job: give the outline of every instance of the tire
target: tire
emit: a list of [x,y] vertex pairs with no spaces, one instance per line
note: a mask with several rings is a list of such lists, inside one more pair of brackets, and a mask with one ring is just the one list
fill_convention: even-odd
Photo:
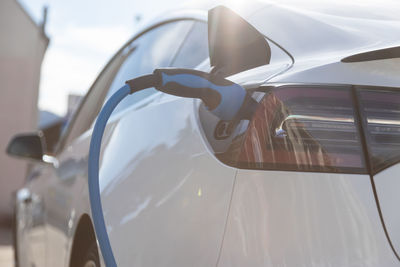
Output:
[[85,255],[82,259],[82,260],[78,266],[81,267],[100,267],[100,263],[98,250],[96,242],[92,242],[88,248],[85,253]]

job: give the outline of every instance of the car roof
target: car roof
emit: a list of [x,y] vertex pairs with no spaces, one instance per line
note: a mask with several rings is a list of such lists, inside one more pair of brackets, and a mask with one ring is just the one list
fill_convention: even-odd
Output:
[[173,14],[185,14],[189,9],[191,14],[195,10],[202,19],[207,20],[207,10],[219,5],[224,5],[232,9],[246,19],[262,33],[282,46],[297,59],[313,56],[318,57],[322,55],[341,58],[363,52],[395,46],[400,46],[400,16],[400,4],[395,0],[386,0],[377,2],[356,0],[352,2],[348,1],[308,0],[283,0],[261,1],[221,0],[217,1],[195,1],[183,5],[176,11],[167,13],[163,16],[158,17],[159,21]]
[[291,4],[278,4],[272,3],[251,16],[248,20],[264,34],[283,46],[297,59],[313,56],[342,57],[362,52],[400,45],[400,17],[400,4],[385,5],[381,3],[377,4],[347,3],[340,2],[334,3],[325,3],[305,2],[309,3],[299,6]]

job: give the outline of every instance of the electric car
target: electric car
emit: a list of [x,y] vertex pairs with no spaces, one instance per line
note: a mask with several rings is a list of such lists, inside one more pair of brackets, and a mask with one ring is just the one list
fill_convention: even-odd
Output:
[[120,103],[110,119],[103,137],[100,164],[100,191],[107,231],[118,266],[354,266],[386,267],[400,266],[400,35],[399,4],[394,2],[383,4],[305,2],[301,5],[258,2],[246,2],[241,5],[216,6],[208,3],[201,8],[172,12],[150,23],[119,50],[99,75],[63,134],[55,151],[46,151],[44,137],[39,133],[18,135],[10,142],[8,154],[36,160],[24,187],[16,194],[16,253],[19,266],[100,266],[104,264],[96,239],[89,202],[88,183],[88,163],[89,145],[95,120],[105,101],[128,80],[150,72],[159,67],[193,68],[225,77],[245,88],[256,104],[254,110],[242,118],[229,121],[220,120],[198,99],[183,98],[148,89],[129,96]]

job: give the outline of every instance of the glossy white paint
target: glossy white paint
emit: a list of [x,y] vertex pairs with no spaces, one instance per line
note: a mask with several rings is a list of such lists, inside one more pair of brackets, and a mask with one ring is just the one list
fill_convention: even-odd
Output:
[[223,246],[218,267],[229,266],[333,266],[399,266],[399,262],[395,257],[387,241],[381,225],[368,175],[359,175],[265,171],[238,170]]
[[343,63],[331,59],[300,62],[294,65],[292,69],[280,76],[270,80],[269,82],[290,82],[313,83],[351,84],[358,85],[385,86],[392,87],[396,87],[400,86],[400,61],[399,57],[394,59],[381,60],[353,63]]
[[20,266],[28,266],[27,248],[28,242],[26,233],[29,228],[28,226],[31,215],[30,211],[25,203],[28,199],[30,197],[30,193],[29,189],[24,187],[19,190],[16,194],[15,215],[15,224],[16,232],[15,241],[17,245],[17,249],[15,252],[17,256]]
[[89,140],[78,140],[66,148],[59,156],[59,165],[54,167],[54,173],[51,178],[47,183],[45,187],[47,191],[45,192],[47,206],[46,211],[48,218],[46,222],[47,240],[47,266],[59,266],[69,262],[70,254],[75,231],[80,218],[84,214],[90,213],[87,189],[87,158],[89,146]]
[[103,209],[105,214],[106,223],[118,266],[213,266],[217,263],[218,252],[221,245],[236,170],[218,162],[205,144],[195,116],[193,100],[167,96],[161,96],[159,100],[135,112],[127,112],[118,120],[110,125],[105,133],[104,150],[100,171]]
[[[270,82],[285,82],[349,84],[387,86],[400,87],[400,62],[399,58],[355,63],[342,63],[341,59],[354,54],[386,48],[400,46],[398,38],[400,34],[400,22],[394,14],[400,13],[400,6],[392,3],[386,3],[373,8],[368,5],[360,5],[356,3],[349,3],[345,5],[338,3],[323,3],[313,2],[307,5],[305,1],[303,6],[272,3],[252,14],[248,20],[259,30],[287,50],[295,59],[295,63],[291,69]],[[352,7],[352,13],[347,12]]]
[[17,223],[16,226],[19,231],[16,236],[18,246],[17,255],[21,264],[27,264],[24,266],[45,266],[46,262],[46,241],[46,229],[45,225],[46,221],[46,215],[45,211],[46,207],[45,201],[43,195],[43,183],[47,183],[50,170],[46,168],[46,164],[38,164],[35,169],[27,178],[28,182],[23,189],[17,192],[16,213],[17,211],[16,218]]
[[374,176],[374,181],[382,213],[386,228],[390,236],[392,243],[398,254],[400,251],[400,210],[399,206],[400,202],[400,165],[399,163],[379,173]]
[[277,1],[271,2],[247,18],[257,29],[289,51],[294,57],[296,62],[320,60],[335,57],[343,58],[347,56],[366,51],[400,45],[397,37],[400,33],[400,22],[397,15],[400,11],[400,6],[394,2],[388,2],[364,4],[353,2],[343,2],[311,1],[312,3],[307,5],[307,1],[302,1],[302,4],[285,5]]
[[[381,225],[368,175],[358,175],[239,170],[235,179],[237,170],[221,164],[211,153],[197,118],[199,102],[158,94],[141,103],[113,117],[104,136],[103,153],[100,172],[103,204],[112,244],[119,266],[216,266],[252,266],[400,266],[390,248]],[[365,17],[365,12],[353,12],[356,19],[342,14],[343,9],[337,9],[337,15],[328,14],[323,8],[307,11],[276,4],[257,3],[247,5],[240,13],[269,38],[275,41],[295,57],[293,61],[284,55],[278,62],[241,73],[230,78],[248,87],[267,82],[286,83],[340,83],[400,86],[399,59],[359,63],[341,63],[339,59],[352,54],[393,45],[400,45],[398,41],[399,23],[378,18],[374,12]],[[41,165],[39,169],[47,169],[41,177],[28,182],[25,189],[19,192],[17,200],[20,267],[31,266],[31,250],[45,254],[45,262],[38,262],[35,266],[69,266],[71,250],[77,226],[82,216],[90,215],[87,184],[87,161],[91,131],[89,130],[71,143],[57,156],[59,166]],[[397,205],[391,205],[393,199],[398,203],[395,191],[399,169],[397,165],[375,177],[385,219],[395,247],[400,247]],[[158,18],[142,29],[145,30],[163,21],[181,18],[206,19],[206,10],[181,11]],[[33,209],[25,203],[26,193],[34,193],[40,197],[45,209]],[[39,218],[44,220],[44,228],[33,227],[33,220],[40,222]],[[33,247],[39,240],[46,240],[46,247]],[[34,228],[42,230],[42,239]],[[212,3],[207,8],[217,5]]]
[[49,164],[38,164],[33,172],[29,177],[25,188],[21,189],[17,195],[17,222],[18,232],[17,234],[19,266],[64,266],[69,260],[69,255],[76,227],[81,215],[90,213],[87,190],[87,180],[86,176],[82,176],[87,169],[86,164],[77,164],[70,159],[78,159],[87,154],[88,144],[85,151],[85,147],[82,143],[78,146],[70,147],[59,157],[60,161],[60,165],[56,166]]

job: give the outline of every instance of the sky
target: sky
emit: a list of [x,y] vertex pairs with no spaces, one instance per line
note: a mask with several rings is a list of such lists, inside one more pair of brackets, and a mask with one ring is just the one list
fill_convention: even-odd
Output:
[[[135,32],[140,26],[158,14],[166,11],[180,4],[180,0],[154,1],[152,5],[146,4],[147,1],[135,0],[18,0],[36,22],[40,23],[42,19],[42,11],[44,6],[48,6],[48,17],[46,27],[46,32],[50,39],[50,43],[42,64],[39,100],[39,109],[50,111],[63,116],[67,109],[67,94],[76,94],[81,95],[85,94],[103,67],[112,56]],[[138,23],[137,19],[138,15],[142,17]]]

